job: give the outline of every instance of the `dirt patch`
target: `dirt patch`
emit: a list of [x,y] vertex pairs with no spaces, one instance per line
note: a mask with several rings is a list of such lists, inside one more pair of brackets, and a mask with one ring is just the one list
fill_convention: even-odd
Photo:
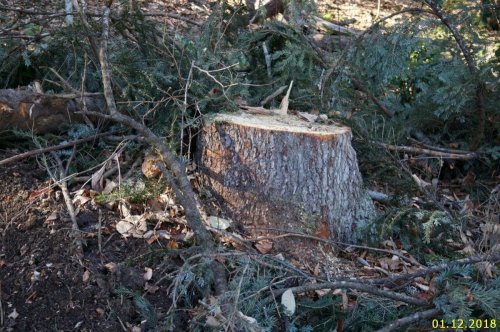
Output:
[[[0,331],[118,331],[143,324],[143,329],[152,330],[151,320],[156,320],[157,326],[166,326],[163,321],[170,304],[167,289],[169,285],[160,279],[164,274],[175,270],[178,266],[173,258],[168,256],[165,244],[159,243],[148,244],[142,239],[124,239],[113,229],[117,217],[111,213],[105,216],[101,225],[101,251],[99,250],[98,231],[98,213],[90,207],[78,213],[78,222],[85,239],[84,258],[80,264],[72,252],[71,224],[66,215],[62,199],[56,190],[49,190],[44,170],[32,167],[34,163],[26,161],[16,165],[2,168],[0,172],[0,214],[2,218],[0,226],[1,237],[0,248],[0,306],[3,322]],[[147,313],[134,302],[134,296],[143,298],[149,306]],[[153,272],[152,279],[147,282],[144,278],[145,267],[151,267]],[[154,294],[144,289],[154,284]],[[53,217],[55,211],[59,212],[57,218]]]

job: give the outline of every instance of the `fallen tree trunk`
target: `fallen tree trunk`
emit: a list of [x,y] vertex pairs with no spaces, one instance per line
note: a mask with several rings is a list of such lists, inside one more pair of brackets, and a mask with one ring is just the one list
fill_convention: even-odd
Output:
[[362,180],[358,168],[355,152],[351,146],[351,132],[349,128],[307,123],[291,116],[270,116],[243,114],[221,114],[207,121],[199,136],[199,151],[196,156],[204,182],[219,200],[224,210],[246,230],[255,235],[264,235],[268,229],[277,228],[318,234],[323,237],[345,241],[355,240],[354,231],[357,226],[371,216],[373,211],[372,203],[362,186]]
[[[34,133],[39,134],[51,132],[56,132],[65,129],[69,124],[83,122],[85,118],[80,114],[75,114],[81,111],[78,100],[81,98],[76,94],[42,94],[32,91],[24,89],[0,89],[0,130],[11,129],[33,130]],[[106,106],[102,96],[94,94],[88,94],[84,97],[84,103],[88,111],[93,112],[102,112]]]

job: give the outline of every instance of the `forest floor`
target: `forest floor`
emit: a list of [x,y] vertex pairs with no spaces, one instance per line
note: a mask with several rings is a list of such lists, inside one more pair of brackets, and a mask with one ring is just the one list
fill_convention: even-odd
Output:
[[[154,310],[159,327],[167,324],[161,319],[166,317],[170,306],[169,281],[161,277],[176,270],[184,263],[175,250],[184,244],[170,244],[160,241],[147,242],[143,239],[123,238],[115,229],[120,217],[116,212],[94,202],[90,201],[80,206],[77,221],[85,243],[83,260],[79,261],[72,250],[71,224],[60,191],[52,186],[46,170],[41,167],[33,157],[4,167],[0,167],[0,222],[3,230],[0,240],[0,331],[141,331],[141,322],[151,318],[137,303],[138,297],[146,299]],[[317,1],[319,11],[335,20],[355,19],[349,27],[361,30],[371,25],[377,16],[381,17],[401,9],[400,5],[387,1],[382,1],[380,11],[377,15],[377,1],[322,1]],[[146,9],[152,11],[164,11],[177,14],[202,23],[210,9],[187,1],[171,0],[150,2]],[[172,18],[164,18],[166,24],[181,30],[188,27],[189,23]],[[178,312],[176,326],[189,326],[189,312]],[[0,160],[15,155],[15,150],[0,152]],[[132,292],[116,293],[120,285]],[[80,188],[76,186],[70,189],[74,192]],[[348,264],[355,270],[355,263]]]
[[[133,303],[133,296],[118,295],[113,292],[119,285],[140,294],[148,293],[147,299],[155,309],[157,317],[165,317],[169,302],[166,285],[148,283],[144,275],[147,267],[153,267],[155,278],[176,269],[179,263],[165,254],[165,247],[157,243],[149,244],[142,239],[123,239],[115,230],[115,225],[119,217],[107,210],[100,224],[97,210],[91,207],[81,209],[76,217],[85,242],[84,258],[81,265],[72,251],[71,222],[67,217],[66,209],[58,191],[49,188],[46,171],[39,168],[34,160],[25,160],[14,165],[0,168],[0,182],[1,221],[4,225],[0,245],[0,331],[120,331],[132,330],[134,324],[143,320]],[[99,240],[98,227],[102,236]],[[182,321],[182,315],[176,315]]]

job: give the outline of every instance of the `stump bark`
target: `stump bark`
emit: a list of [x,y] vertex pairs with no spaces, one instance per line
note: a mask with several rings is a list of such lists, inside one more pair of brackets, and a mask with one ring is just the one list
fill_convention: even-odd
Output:
[[351,145],[351,132],[350,128],[305,122],[293,116],[260,116],[245,114],[220,114],[208,120],[202,128],[198,138],[198,148],[196,156],[203,182],[217,198],[226,214],[253,235],[263,235],[274,229],[307,233],[335,240],[355,241],[354,229],[373,215],[374,208],[371,201],[363,188],[361,175],[358,168],[356,154]]

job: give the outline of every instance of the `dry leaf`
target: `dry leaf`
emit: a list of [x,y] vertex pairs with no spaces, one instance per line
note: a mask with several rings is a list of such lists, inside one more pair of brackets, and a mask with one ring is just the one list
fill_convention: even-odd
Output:
[[113,181],[109,180],[106,180],[106,185],[102,191],[103,194],[108,194],[112,192],[118,185],[118,184]]
[[329,239],[330,237],[330,232],[327,224],[323,222],[318,225],[317,224],[316,230],[314,235],[323,239]]
[[29,248],[28,244],[27,243],[23,245],[20,249],[20,255],[23,256],[26,254]]
[[287,289],[282,295],[281,299],[281,303],[284,307],[284,311],[285,315],[290,316],[292,316],[295,312],[296,308],[296,304],[294,295],[291,289]]
[[266,254],[270,252],[272,250],[273,244],[270,240],[260,240],[262,241],[258,241],[255,245],[256,249],[262,254]]
[[416,286],[420,289],[425,292],[428,292],[430,289],[430,287],[426,285],[418,283],[415,283]]
[[97,192],[101,192],[103,188],[102,186],[103,182],[103,178],[102,178],[106,168],[106,164],[104,164],[99,170],[92,174],[91,181],[91,188]]
[[394,241],[390,240],[386,240],[382,242],[383,246],[387,247],[388,248],[396,249],[396,243],[395,245]]
[[178,249],[179,246],[177,242],[173,240],[169,240],[167,244],[167,248],[170,249]]
[[343,310],[347,311],[349,308],[349,300],[346,292],[342,291],[342,295],[341,293],[342,299],[342,306]]
[[161,160],[155,155],[147,155],[144,159],[144,160],[141,167],[142,172],[146,177],[147,178],[154,178],[158,177],[161,173],[161,171],[156,164],[156,163]]
[[144,288],[145,291],[151,294],[152,294],[156,293],[159,289],[159,286],[146,282]]
[[144,280],[148,281],[151,280],[153,274],[153,270],[151,268],[147,267],[144,268],[145,271],[144,276]]
[[320,274],[320,270],[321,272],[320,268],[321,268],[319,263],[318,262],[314,268],[313,273],[314,276],[319,276]]
[[13,319],[15,320],[19,315],[15,307],[13,310],[8,316],[9,319]]
[[54,221],[57,220],[58,216],[58,215],[57,211],[52,212],[46,219],[46,222]]
[[282,253],[280,253],[274,256],[276,259],[277,259],[281,261],[285,261],[285,258]]
[[122,212],[125,216],[125,218],[117,223],[116,229],[124,238],[131,236],[138,238],[143,238],[145,233],[147,232],[147,226],[146,219],[147,215],[143,214],[144,215],[130,215],[130,211],[123,206]]
[[83,273],[82,280],[85,284],[86,283],[89,281],[90,277],[90,272],[91,271],[87,270]]
[[211,316],[207,316],[205,324],[207,327],[216,328],[220,326],[220,323],[215,317]]
[[298,115],[302,118],[309,122],[316,122],[318,118],[318,115],[314,115],[309,113],[303,112],[297,112]]
[[228,219],[225,219],[214,216],[209,216],[207,219],[208,224],[212,227],[220,230],[224,230],[228,229],[231,225],[232,221]]
[[104,265],[104,266],[107,271],[111,273],[115,273],[117,271],[118,267],[117,263],[111,262]]
[[357,257],[356,260],[356,262],[362,266],[364,266],[369,267],[370,265],[366,260],[360,257]]
[[82,206],[92,199],[91,198],[88,191],[84,189],[81,189],[75,192],[73,200],[72,199],[73,204]]
[[315,290],[315,293],[320,297],[321,297],[328,294],[330,291],[330,289],[318,289],[320,290]]
[[241,311],[238,311],[238,316],[247,322],[251,324],[257,324],[257,320],[255,318],[248,316],[244,315]]

